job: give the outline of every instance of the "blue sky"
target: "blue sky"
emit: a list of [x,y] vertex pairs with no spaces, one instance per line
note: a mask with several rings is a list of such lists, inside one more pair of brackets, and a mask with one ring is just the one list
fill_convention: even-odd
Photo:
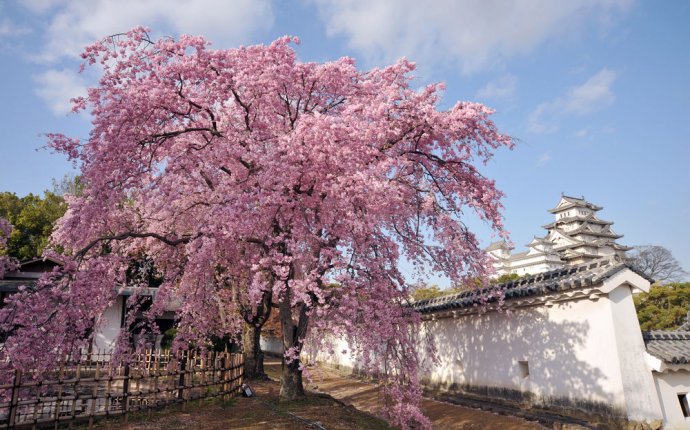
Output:
[[[500,129],[518,140],[515,150],[500,152],[484,170],[506,194],[505,222],[518,249],[544,231],[539,227],[552,219],[546,211],[555,205],[561,193],[580,196],[604,207],[600,217],[615,222],[614,229],[625,236],[620,242],[628,245],[653,244],[669,247],[687,271],[690,267],[690,53],[690,1],[638,2],[630,0],[436,1],[317,0],[303,1],[240,0],[228,3],[211,0],[118,0],[0,0],[0,188],[22,195],[50,188],[52,180],[72,171],[72,166],[61,157],[42,149],[44,132],[61,132],[86,138],[89,128],[88,116],[67,115],[69,98],[80,94],[95,79],[94,72],[78,75],[80,48],[93,40],[140,25],[150,26],[156,35],[201,34],[220,48],[270,41],[284,34],[300,36],[302,43],[296,48],[303,61],[327,61],[343,56],[354,57],[361,69],[387,64],[404,55],[418,64],[417,79],[419,86],[436,80],[448,83],[441,107],[449,107],[459,100],[478,100],[496,109],[495,120]],[[471,222],[486,243],[492,240],[484,227]]]

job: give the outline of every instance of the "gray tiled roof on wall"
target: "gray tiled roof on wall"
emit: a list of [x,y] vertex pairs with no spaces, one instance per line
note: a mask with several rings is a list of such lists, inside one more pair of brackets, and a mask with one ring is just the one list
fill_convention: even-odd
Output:
[[686,331],[651,331],[647,332],[643,332],[643,337],[645,344],[648,353],[662,360],[667,363],[674,364],[686,364],[690,363],[690,332]]
[[[472,290],[456,294],[416,302],[411,305],[415,310],[421,313],[431,313],[441,311],[466,308],[482,303],[482,297],[486,297],[494,288],[500,288],[503,292],[506,300],[525,297],[536,296],[583,287],[599,283],[607,279],[626,268],[638,272],[629,266],[615,258],[599,260],[579,265],[567,267],[522,278],[495,286]],[[489,302],[496,301],[498,298],[489,298]]]
[[0,279],[0,292],[11,292],[9,293],[17,292],[20,286],[34,287],[36,280],[34,279]]

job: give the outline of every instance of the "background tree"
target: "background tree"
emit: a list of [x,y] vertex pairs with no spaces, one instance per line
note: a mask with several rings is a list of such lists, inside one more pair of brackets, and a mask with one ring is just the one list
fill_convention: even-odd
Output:
[[5,218],[0,218],[0,279],[2,279],[7,271],[10,271],[15,269],[17,265],[17,260],[7,254],[7,241],[12,231],[12,227],[10,223]]
[[643,330],[667,330],[676,329],[684,323],[690,307],[690,283],[673,283],[665,285],[653,285],[650,289],[650,293],[641,293],[634,296],[634,300],[640,325]]
[[[87,141],[55,134],[49,136],[51,146],[82,165],[83,195],[67,198],[69,209],[53,237],[70,255],[62,273],[54,273],[36,288],[39,294],[14,295],[11,310],[2,309],[0,319],[14,316],[20,328],[6,343],[12,364],[25,365],[43,363],[84,346],[84,336],[114,300],[113,285],[122,282],[128,256],[144,250],[164,279],[150,313],[163,312],[167,301],[179,300],[177,346],[202,345],[212,336],[237,336],[245,326],[239,308],[244,301],[256,306],[270,290],[280,321],[285,358],[281,381],[280,398],[288,401],[304,395],[300,354],[306,343],[342,336],[362,358],[364,369],[378,376],[386,402],[384,411],[393,424],[406,428],[413,423],[430,426],[417,407],[421,394],[417,340],[419,315],[406,306],[410,288],[397,266],[400,258],[407,258],[421,274],[442,273],[456,283],[485,273],[489,262],[463,220],[470,211],[501,233],[500,196],[493,181],[481,175],[475,164],[487,161],[498,147],[512,146],[511,139],[498,133],[489,116],[493,111],[477,103],[458,103],[446,111],[436,108],[442,84],[410,89],[414,65],[404,60],[382,69],[358,71],[349,57],[323,64],[298,62],[289,37],[268,45],[213,51],[200,36],[153,41],[142,28],[89,46],[83,55],[88,64],[101,63],[103,75],[97,87],[75,103],[75,110],[90,108],[94,126]],[[247,270],[251,271],[247,288],[232,288]]]
[[679,281],[688,275],[688,274],[668,249],[662,246],[651,245],[635,246],[633,251],[628,254],[628,261],[631,265],[645,274],[656,282],[661,283]]
[[436,285],[418,284],[411,289],[411,299],[415,301],[425,300],[434,298],[439,297],[448,293],[448,291],[442,290]]
[[65,213],[67,206],[62,196],[50,191],[45,191],[43,197],[32,194],[19,198],[16,194],[8,192],[0,192],[0,217],[6,218],[13,227],[12,231],[7,241],[7,254],[21,261],[39,257],[48,243],[56,221]]
[[[504,274],[498,277],[494,282],[494,283],[499,284],[510,282],[519,279],[521,276],[517,274],[513,273],[509,274]],[[524,276],[528,276],[530,275],[526,275]]]
[[83,184],[81,176],[75,175],[66,174],[60,180],[52,179],[52,192],[57,195],[62,196],[67,195],[80,196],[82,193],[85,185]]

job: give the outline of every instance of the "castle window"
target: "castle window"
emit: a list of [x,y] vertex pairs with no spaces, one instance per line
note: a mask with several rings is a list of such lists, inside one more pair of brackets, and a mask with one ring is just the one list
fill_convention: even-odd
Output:
[[520,376],[524,379],[528,378],[529,376],[529,366],[528,361],[518,361],[519,368],[520,372]]
[[684,417],[689,417],[690,415],[690,407],[688,403],[687,395],[686,394],[688,393],[681,393],[683,394],[678,394],[678,398]]

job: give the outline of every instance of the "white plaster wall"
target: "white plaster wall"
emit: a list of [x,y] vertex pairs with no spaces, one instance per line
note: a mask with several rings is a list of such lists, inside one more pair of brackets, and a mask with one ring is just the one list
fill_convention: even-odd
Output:
[[[632,304],[630,288],[624,287],[615,296],[615,303],[603,296],[593,301],[587,298],[557,303],[549,307],[544,305],[518,308],[510,313],[489,312],[423,322],[421,336],[431,335],[436,346],[439,362],[436,366],[423,358],[424,368],[421,376],[433,384],[500,388],[534,393],[534,402],[549,404],[555,399],[566,399],[576,404],[591,403],[610,408],[633,419],[646,420],[661,419],[661,413],[650,371],[643,360],[644,347]],[[323,351],[306,351],[306,358],[352,368],[357,368],[357,359],[352,357],[344,340],[339,340],[333,349],[333,354]],[[528,362],[529,376],[523,378],[519,361]]]
[[353,355],[347,341],[342,338],[329,340],[331,350],[319,349],[312,348],[309,344],[306,344],[301,358],[305,362],[310,363],[323,362],[329,364],[330,366],[354,369],[360,367],[360,361],[358,357]]
[[[498,387],[535,393],[538,401],[548,402],[552,398],[604,403],[618,410],[625,409],[625,401],[611,319],[611,307],[607,300],[559,302],[551,307],[542,306],[516,309],[510,315],[494,312],[425,322],[423,332],[433,334],[440,360],[438,366],[428,367],[425,373],[432,383]],[[527,361],[530,375],[523,378],[518,361]]]
[[633,297],[631,289],[626,283],[615,288],[608,294],[612,308],[612,322],[616,333],[615,338],[623,384],[627,414],[629,419],[638,421],[662,419],[662,413],[659,399],[656,392],[652,375],[645,359],[646,351],[633,302]]
[[123,296],[118,296],[114,303],[108,308],[106,310],[103,315],[104,320],[102,324],[95,334],[93,344],[94,349],[106,352],[111,352],[114,347],[116,339],[120,333],[120,329]]
[[653,372],[657,392],[660,399],[665,423],[664,430],[671,430],[690,429],[690,418],[684,417],[678,398],[678,394],[690,393],[690,372],[686,371],[672,371],[660,373]]
[[282,340],[276,337],[272,337],[267,335],[262,335],[260,339],[260,344],[262,351],[273,354],[283,354],[283,349]]

